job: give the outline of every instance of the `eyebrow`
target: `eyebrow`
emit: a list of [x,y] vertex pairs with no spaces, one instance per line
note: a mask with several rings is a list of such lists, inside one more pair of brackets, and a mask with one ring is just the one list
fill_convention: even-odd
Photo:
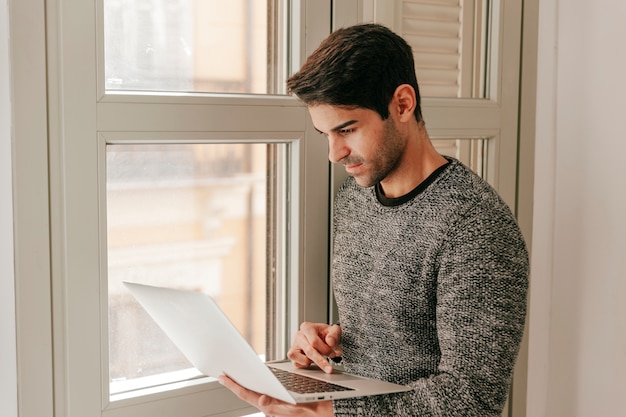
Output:
[[[332,132],[336,132],[357,122],[357,120],[351,120],[347,121],[338,125],[331,129]],[[325,133],[318,129],[319,128],[314,127],[316,131],[320,133]]]

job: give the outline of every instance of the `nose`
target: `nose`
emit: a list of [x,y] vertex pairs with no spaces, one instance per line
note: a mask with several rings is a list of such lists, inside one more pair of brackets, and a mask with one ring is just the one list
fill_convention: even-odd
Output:
[[329,156],[328,157],[330,162],[335,163],[339,162],[350,154],[350,149],[346,145],[344,140],[338,135],[332,133],[328,135]]

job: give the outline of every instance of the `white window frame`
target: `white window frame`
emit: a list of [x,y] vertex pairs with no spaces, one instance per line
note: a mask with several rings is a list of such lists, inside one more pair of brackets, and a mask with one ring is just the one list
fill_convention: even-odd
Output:
[[[25,118],[16,124],[28,131],[21,136],[37,138],[36,144],[24,142],[17,149],[16,163],[21,167],[16,183],[24,176],[28,186],[16,198],[16,206],[25,208],[34,202],[33,214],[25,213],[17,222],[17,231],[29,247],[16,254],[21,284],[17,291],[18,327],[29,331],[18,336],[20,399],[20,416],[76,415],[87,416],[153,416],[186,413],[190,415],[234,415],[256,411],[214,382],[201,385],[189,383],[174,395],[162,392],[113,404],[103,397],[103,385],[108,384],[101,361],[105,352],[106,330],[99,325],[106,301],[100,277],[102,264],[101,239],[101,202],[98,181],[104,172],[97,165],[97,154],[102,151],[101,133],[120,131],[149,134],[158,131],[182,131],[182,122],[197,114],[190,137],[261,137],[275,136],[291,143],[296,157],[292,163],[299,176],[294,188],[297,200],[290,202],[297,227],[292,229],[292,252],[295,256],[289,289],[289,321],[283,344],[290,340],[301,320],[326,321],[328,312],[328,230],[318,225],[328,223],[328,164],[325,141],[320,141],[308,118],[305,107],[294,98],[282,96],[260,96],[219,97],[208,95],[158,97],[148,94],[127,95],[104,94],[97,80],[102,68],[95,46],[103,43],[97,35],[98,1],[73,0],[62,2],[28,0],[15,2],[12,16],[25,30],[15,30],[28,38],[19,38],[19,49],[29,44],[35,48],[14,66],[30,70],[29,59],[37,58],[36,77],[29,80],[18,74],[16,84],[29,99],[28,103],[16,102],[16,111]],[[292,29],[301,41],[293,46],[292,65],[296,67],[330,31],[330,2],[292,0]],[[158,128],[154,127],[154,119],[146,116],[146,108],[159,111]],[[43,254],[36,262],[28,261],[25,254],[35,249]],[[37,111],[35,123],[25,120]],[[32,26],[24,22],[38,22]]]
[[3,414],[8,417],[17,416],[17,369],[15,365],[17,357],[16,347],[15,292],[15,277],[13,231],[13,174],[11,120],[12,122],[10,61],[9,46],[9,14],[7,2],[1,2],[0,7],[0,318],[0,369],[4,369],[0,377],[0,403],[3,409]]
[[50,236],[48,179],[48,140],[46,52],[46,3],[42,0],[9,0],[10,62],[12,89],[12,126],[14,234],[15,296],[17,367],[17,412],[20,417],[54,417],[52,326]]

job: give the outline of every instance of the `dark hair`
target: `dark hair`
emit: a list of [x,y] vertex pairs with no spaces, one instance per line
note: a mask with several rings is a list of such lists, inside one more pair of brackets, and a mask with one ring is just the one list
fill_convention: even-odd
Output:
[[357,25],[337,30],[330,34],[308,58],[300,70],[289,78],[287,82],[288,91],[294,94],[307,105],[326,104],[340,106],[352,106],[371,109],[377,112],[383,120],[389,117],[389,104],[397,87],[403,84],[409,84],[414,88],[416,95],[415,117],[418,122],[422,119],[419,90],[416,77],[412,49],[403,38],[384,26],[370,23]]

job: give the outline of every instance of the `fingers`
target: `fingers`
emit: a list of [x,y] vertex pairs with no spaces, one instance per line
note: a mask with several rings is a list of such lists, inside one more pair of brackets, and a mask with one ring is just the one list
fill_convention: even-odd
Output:
[[304,405],[295,405],[283,402],[274,398],[251,391],[244,388],[226,376],[223,375],[218,378],[219,382],[234,393],[241,399],[247,402],[260,410],[263,414],[267,415],[287,417],[299,417],[311,415],[328,416],[332,416],[332,403],[328,401],[320,403],[311,403]]
[[[308,361],[309,366],[313,362],[323,370],[328,373],[332,373],[333,369],[329,362],[326,359],[329,354],[333,354],[333,350],[316,334],[299,331],[294,339],[294,345],[299,346],[300,353],[297,355],[299,356],[303,355],[307,358],[301,361],[305,363]],[[296,365],[297,367],[301,362]]]
[[295,336],[291,347],[288,352],[288,356],[292,361],[296,367],[305,368],[314,363],[327,373],[333,373],[333,368],[326,358],[333,358],[341,355],[341,349],[340,345],[341,335],[341,328],[337,325],[332,325],[303,322]]
[[292,346],[288,351],[287,354],[288,357],[296,367],[301,368],[308,368],[312,362],[300,348]]
[[326,343],[333,348],[334,355],[327,355],[330,357],[341,356],[341,327],[336,324],[329,327],[328,332],[325,338]]

